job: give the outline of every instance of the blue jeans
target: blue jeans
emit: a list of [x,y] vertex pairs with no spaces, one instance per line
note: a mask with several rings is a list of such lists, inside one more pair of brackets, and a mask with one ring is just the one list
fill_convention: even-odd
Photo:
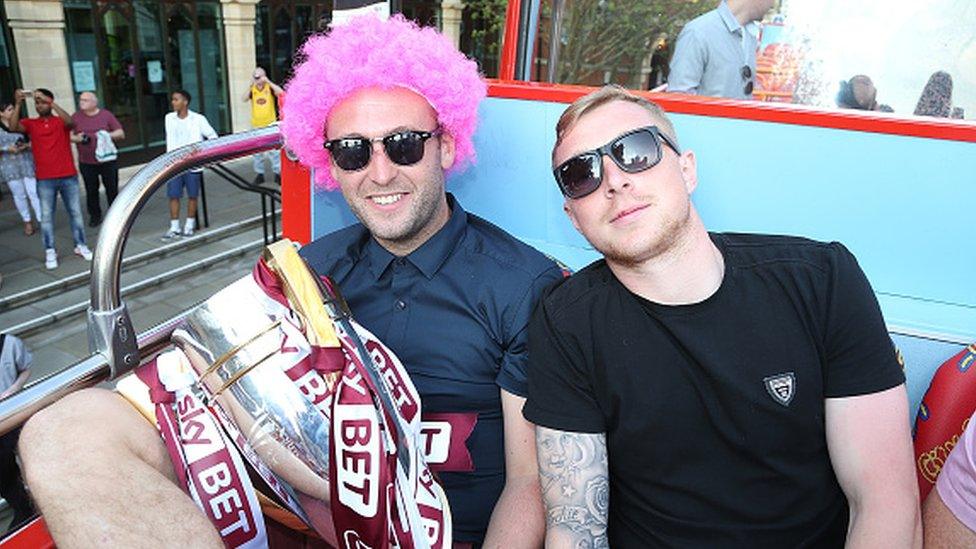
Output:
[[59,192],[69,216],[70,225],[76,246],[86,244],[80,201],[80,193],[78,180],[76,176],[62,178],[37,180],[37,189],[41,204],[41,231],[45,249],[54,249],[54,219],[56,204],[56,198]]

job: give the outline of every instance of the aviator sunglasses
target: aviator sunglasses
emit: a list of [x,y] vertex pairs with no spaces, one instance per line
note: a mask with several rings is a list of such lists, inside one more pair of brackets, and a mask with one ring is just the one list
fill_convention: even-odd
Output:
[[589,195],[600,187],[603,178],[602,165],[602,156],[607,156],[625,173],[637,173],[651,168],[659,163],[663,155],[661,147],[662,141],[680,155],[678,145],[655,126],[647,126],[623,134],[600,148],[582,153],[567,160],[554,169],[553,173],[561,191],[566,197],[574,199]]
[[410,130],[398,131],[382,137],[373,138],[359,137],[345,137],[324,142],[324,148],[328,150],[337,166],[346,171],[358,171],[364,169],[369,163],[372,155],[373,143],[378,142],[382,143],[386,156],[394,163],[401,166],[407,166],[415,164],[423,158],[426,140],[441,134],[440,128],[433,131],[420,131]]

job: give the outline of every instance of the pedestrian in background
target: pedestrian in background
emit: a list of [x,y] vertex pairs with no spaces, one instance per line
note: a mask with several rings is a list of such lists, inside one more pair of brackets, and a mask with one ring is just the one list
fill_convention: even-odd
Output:
[[774,0],[723,0],[717,8],[698,17],[686,24],[679,34],[670,66],[667,91],[736,99],[752,99],[755,78],[758,23],[775,4]]
[[26,93],[19,89],[15,91],[15,107],[11,117],[10,130],[28,134],[34,159],[38,193],[41,203],[41,229],[45,251],[45,268],[52,269],[58,268],[58,259],[54,239],[54,218],[57,194],[61,196],[68,214],[75,244],[74,253],[87,261],[91,260],[92,254],[86,244],[83,220],[80,207],[79,185],[70,146],[69,137],[73,122],[69,114],[56,104],[52,91],[42,88],[33,91],[34,102],[38,117],[20,120],[20,106],[25,101]]
[[[41,220],[41,206],[37,192],[33,158],[27,136],[23,134],[11,131],[10,124],[15,108],[13,104],[8,102],[0,102],[0,180],[5,181],[9,187],[16,207],[24,224],[24,234],[29,236],[35,233],[35,223]],[[30,216],[33,208],[33,222]]]
[[[78,100],[79,110],[72,115],[74,126],[71,137],[78,151],[79,169],[85,185],[90,228],[100,225],[103,216],[99,196],[99,177],[105,188],[108,207],[112,204],[118,192],[118,170],[114,142],[125,139],[125,133],[120,123],[110,111],[99,108],[97,96],[91,91],[81,93]],[[102,148],[98,147],[100,139],[103,143]]]
[[[283,89],[267,78],[265,70],[257,66],[252,76],[252,80],[247,91],[243,97],[243,101],[250,102],[251,110],[251,122],[252,128],[259,128],[268,126],[277,122],[276,101],[283,93]],[[253,168],[256,174],[255,185],[265,182],[265,158],[269,159],[277,181],[280,177],[280,152],[276,149],[268,151],[257,153],[252,156],[253,162]]]
[[[167,188],[170,208],[170,227],[161,240],[167,241],[194,234],[197,208],[197,198],[200,192],[202,176],[202,168],[181,173],[168,181]],[[166,146],[167,152],[208,139],[216,138],[217,134],[208,121],[206,117],[189,109],[191,94],[183,89],[171,93],[171,104],[173,111],[167,114],[165,118]],[[183,231],[180,230],[180,201],[185,191],[187,198],[187,211]]]
[[[19,428],[0,436],[0,494],[15,512],[10,524],[11,530],[34,515],[34,507],[25,489],[20,469],[16,460],[16,446],[20,431]],[[0,333],[0,392],[0,398],[5,398],[21,390],[31,373],[32,356],[22,340],[12,335]]]
[[930,77],[919,98],[914,114],[920,116],[926,116],[946,118],[963,118],[963,111],[959,108],[954,108],[952,104],[953,82],[951,75],[944,71],[935,71]]

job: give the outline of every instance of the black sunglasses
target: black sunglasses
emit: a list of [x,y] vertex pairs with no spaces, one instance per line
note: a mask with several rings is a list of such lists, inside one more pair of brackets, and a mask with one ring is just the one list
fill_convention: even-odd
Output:
[[561,192],[567,197],[572,199],[581,198],[592,193],[600,187],[603,175],[602,168],[602,158],[605,154],[625,173],[637,173],[651,168],[658,164],[663,156],[661,142],[669,146],[677,154],[681,155],[677,144],[655,126],[649,126],[630,131],[618,137],[600,148],[582,153],[567,160],[554,169],[554,175]]
[[741,69],[741,75],[743,79],[747,81],[742,92],[746,95],[752,95],[754,88],[754,84],[752,78],[752,71],[750,65],[744,65]]
[[395,132],[385,136],[376,138],[356,137],[346,137],[324,142],[324,148],[329,151],[335,164],[340,168],[346,171],[358,171],[364,169],[370,162],[374,142],[382,142],[386,156],[394,163],[401,166],[407,166],[415,164],[423,158],[426,140],[440,135],[441,131],[436,129],[432,131],[423,131],[407,130]]

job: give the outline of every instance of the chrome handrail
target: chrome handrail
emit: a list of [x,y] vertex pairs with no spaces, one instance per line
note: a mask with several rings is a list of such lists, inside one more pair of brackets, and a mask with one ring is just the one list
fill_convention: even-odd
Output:
[[90,288],[90,306],[88,310],[88,337],[91,356],[43,379],[0,401],[0,435],[20,426],[33,414],[71,392],[119,377],[133,370],[140,362],[140,353],[156,352],[165,346],[177,319],[172,320],[136,338],[130,316],[119,292],[123,250],[136,217],[155,191],[176,174],[215,162],[237,158],[281,147],[283,141],[277,126],[273,125],[194,144],[163,154],[147,164],[135,174],[123,188],[109,209],[101,227],[92,262]]

